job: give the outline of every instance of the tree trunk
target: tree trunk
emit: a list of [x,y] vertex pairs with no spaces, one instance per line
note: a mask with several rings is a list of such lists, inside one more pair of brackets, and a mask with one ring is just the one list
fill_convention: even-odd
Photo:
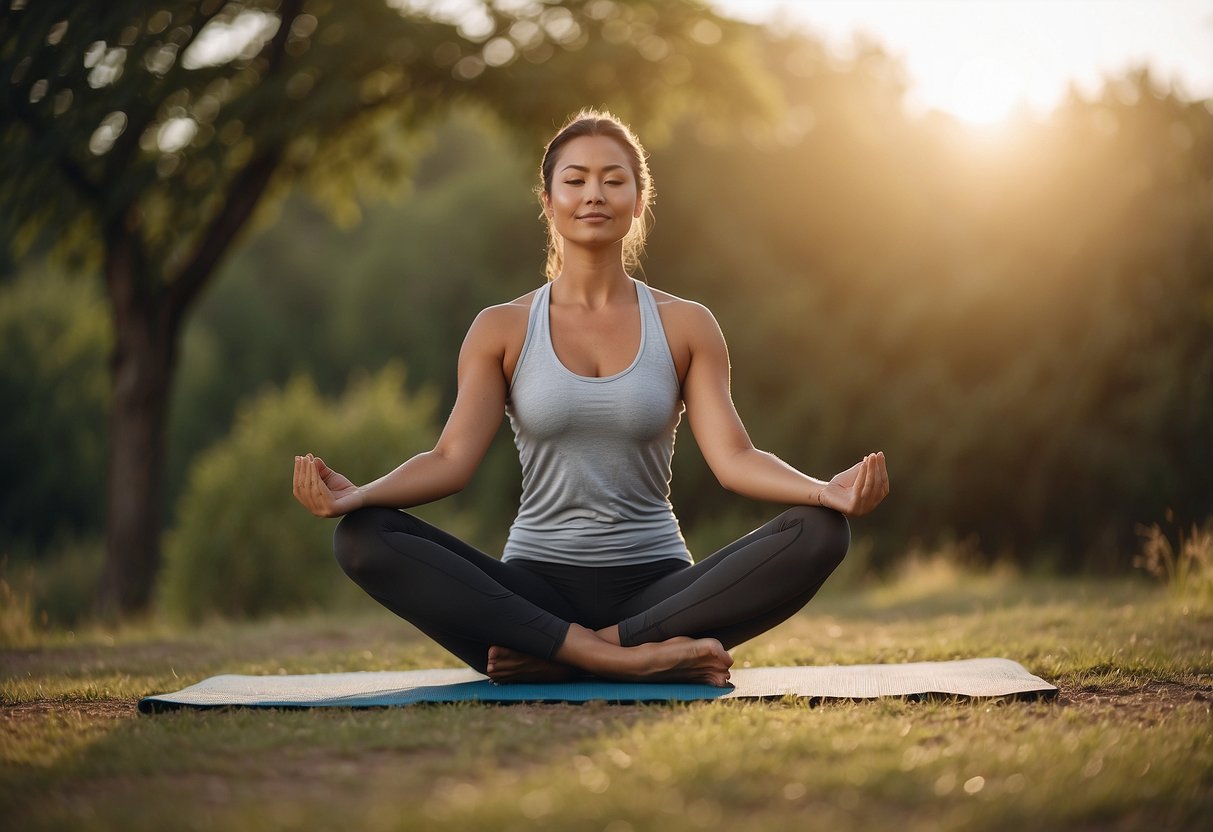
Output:
[[107,515],[106,556],[94,611],[103,618],[142,612],[148,608],[160,561],[161,504],[165,457],[167,411],[176,351],[178,318],[167,314],[156,293],[148,288],[155,282],[147,273],[134,240],[112,240],[105,268],[112,308],[115,342],[111,371],[112,393],[106,485]]

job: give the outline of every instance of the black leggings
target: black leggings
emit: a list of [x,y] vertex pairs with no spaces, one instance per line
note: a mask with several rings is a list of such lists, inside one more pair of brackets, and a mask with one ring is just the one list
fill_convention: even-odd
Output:
[[717,638],[727,650],[783,622],[806,604],[843,559],[851,539],[846,517],[830,509],[801,506],[790,510],[696,564],[665,560],[630,566],[582,567],[517,559],[502,562],[413,516],[390,508],[365,508],[344,517],[334,534],[337,561],[350,578],[389,610],[410,622],[476,670],[485,673],[489,646],[498,645],[552,660],[573,621],[594,630],[618,624],[621,644],[631,646],[681,636]]

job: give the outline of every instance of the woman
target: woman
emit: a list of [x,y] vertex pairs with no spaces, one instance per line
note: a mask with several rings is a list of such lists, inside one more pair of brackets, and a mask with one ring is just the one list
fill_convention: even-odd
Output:
[[[457,400],[437,444],[375,481],[359,487],[310,454],[295,458],[294,494],[315,516],[344,517],[334,534],[337,559],[348,575],[373,597],[498,683],[566,679],[584,673],[623,680],[682,680],[726,686],[732,661],[727,649],[775,626],[804,606],[842,559],[850,541],[846,518],[871,511],[889,493],[884,453],[871,454],[827,483],[810,477],[753,446],[730,398],[727,347],[716,321],[706,307],[651,288],[629,276],[643,245],[652,188],[644,152],[630,130],[609,113],[582,111],[559,131],[544,150],[539,194],[549,229],[548,284],[509,303],[482,310],[459,351]],[[743,496],[796,506],[705,560],[693,564],[668,499],[674,433],[684,408],[704,458],[723,486]],[[500,561],[400,510],[456,494],[469,482],[505,414],[513,427],[523,469],[523,497]]]

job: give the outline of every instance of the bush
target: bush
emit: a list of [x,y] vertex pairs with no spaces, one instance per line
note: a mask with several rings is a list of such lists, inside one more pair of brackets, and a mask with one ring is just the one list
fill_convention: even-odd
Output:
[[103,525],[105,461],[110,390],[107,362],[112,343],[111,328],[97,280],[72,279],[54,271],[31,268],[0,288],[0,454],[0,467],[6,474],[0,482],[0,540],[45,548],[58,537],[98,533]]
[[[89,620],[104,561],[104,543],[100,537],[74,537],[62,536],[44,547],[37,549],[9,544],[0,550],[0,580],[6,580],[13,608],[6,611],[0,609],[0,618],[6,619],[2,629],[15,620],[9,615],[20,617],[22,607],[29,616],[33,633],[40,635],[52,629],[67,629],[82,626]],[[4,607],[6,602],[0,602],[0,608]]]
[[[412,397],[405,392],[403,367],[394,363],[375,375],[354,380],[338,402],[323,400],[310,378],[296,376],[282,391],[272,390],[240,409],[232,433],[196,459],[178,508],[176,524],[167,537],[159,597],[161,608],[173,617],[195,620],[211,615],[249,617],[314,607],[327,607],[365,596],[341,572],[331,553],[332,522],[312,517],[291,495],[293,456],[311,451],[356,482],[366,482],[388,471],[415,452],[431,447],[436,435],[436,396],[428,390]],[[458,534],[466,533],[449,506],[427,510],[426,518]]]

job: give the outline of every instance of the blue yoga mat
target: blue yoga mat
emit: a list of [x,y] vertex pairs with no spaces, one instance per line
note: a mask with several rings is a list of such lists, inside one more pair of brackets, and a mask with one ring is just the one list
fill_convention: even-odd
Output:
[[424,702],[588,702],[631,703],[750,698],[866,699],[886,696],[915,697],[934,694],[973,697],[1052,697],[1058,689],[1008,658],[981,658],[955,661],[872,665],[744,668],[732,670],[730,687],[720,688],[701,684],[618,682],[594,679],[555,683],[525,683],[498,685],[472,669],[450,669],[267,676],[217,675],[175,692],[147,696],[138,703],[139,711],[147,714],[184,708],[249,707],[272,708],[342,707],[347,708],[401,706]]

